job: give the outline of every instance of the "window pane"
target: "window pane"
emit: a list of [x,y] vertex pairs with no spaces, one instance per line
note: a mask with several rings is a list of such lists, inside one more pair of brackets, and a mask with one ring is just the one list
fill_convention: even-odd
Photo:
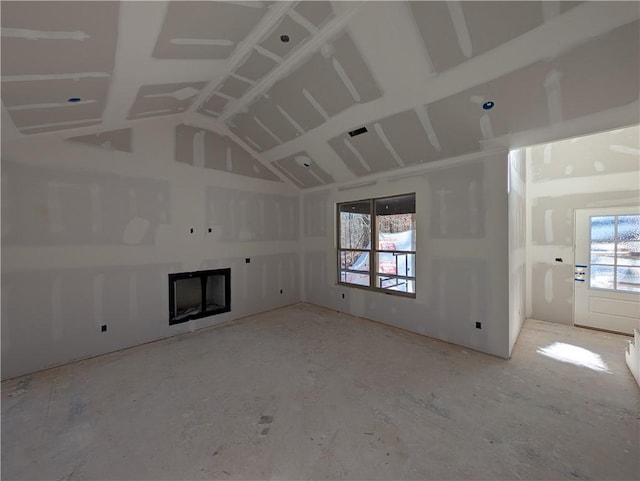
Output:
[[352,283],[355,284],[369,286],[370,284],[369,267],[369,252],[351,251],[340,251],[340,282]]
[[376,253],[377,258],[376,271],[379,274],[387,274],[412,277],[415,277],[415,254],[395,253],[385,253]]
[[623,240],[640,240],[640,215],[630,215],[626,216],[618,216],[618,239]]
[[378,199],[375,200],[375,211],[377,216],[383,215],[406,214],[412,214],[416,212],[415,203],[415,194],[407,194],[404,195]]
[[615,232],[615,216],[593,216],[591,219],[591,241],[597,241],[614,240]]
[[623,291],[640,292],[640,267],[617,267],[617,290]]
[[398,251],[416,251],[416,245],[415,214],[399,214],[395,215],[377,216],[377,249],[381,250]]
[[380,275],[376,276],[377,282],[376,287],[383,289],[391,290],[395,291],[408,293],[415,294],[415,279],[410,279],[398,278],[394,276],[388,276]]
[[623,266],[640,266],[640,241],[625,241],[617,243],[617,261],[618,265]]
[[614,266],[591,265],[590,286],[591,288],[614,289]]
[[339,204],[340,220],[340,248],[347,249],[368,249],[371,245],[371,203],[367,201]]
[[615,242],[592,242],[591,247],[591,264],[597,264],[614,265],[615,261]]

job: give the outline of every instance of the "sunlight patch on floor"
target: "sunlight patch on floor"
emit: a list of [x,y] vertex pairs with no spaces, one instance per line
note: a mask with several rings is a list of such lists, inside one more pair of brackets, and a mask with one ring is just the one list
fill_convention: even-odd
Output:
[[584,367],[600,372],[611,372],[607,365],[599,354],[577,346],[560,342],[555,342],[548,346],[538,348],[536,352],[555,360],[562,362],[574,364],[574,365]]

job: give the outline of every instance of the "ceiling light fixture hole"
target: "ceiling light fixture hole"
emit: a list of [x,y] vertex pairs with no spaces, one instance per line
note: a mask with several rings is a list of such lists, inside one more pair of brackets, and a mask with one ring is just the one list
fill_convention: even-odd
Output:
[[490,110],[494,107],[495,103],[492,101],[488,101],[483,103],[482,108],[485,110]]
[[280,36],[280,40],[284,43],[288,43],[290,41],[290,37],[288,35],[284,34]]

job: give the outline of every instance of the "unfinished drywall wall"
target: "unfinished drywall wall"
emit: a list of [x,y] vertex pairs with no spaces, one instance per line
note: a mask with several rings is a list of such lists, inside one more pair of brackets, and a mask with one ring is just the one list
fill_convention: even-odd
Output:
[[[339,185],[303,193],[303,209],[305,218],[304,241],[302,248],[304,287],[304,299],[309,302],[431,336],[506,358],[510,352],[508,240],[507,152],[476,155],[464,162],[445,163],[400,177],[379,177],[360,186]],[[405,193],[416,192],[417,220],[416,299],[384,294],[337,284],[337,263],[335,239],[335,203]],[[482,322],[482,329],[476,329],[476,322]]]
[[610,207],[640,204],[640,125],[622,129],[526,148],[527,176],[527,298],[526,315],[536,319],[566,324],[573,324],[573,283],[574,215],[575,209],[583,208]]
[[516,149],[509,153],[508,201],[509,205],[509,347],[509,353],[511,354],[525,319],[526,307],[525,303],[526,297],[526,176],[525,153],[524,149]]
[[[282,182],[190,165],[174,159],[177,119],[167,118],[134,125],[131,134],[131,153],[97,148],[93,145],[67,141],[60,135],[2,143],[2,378],[6,378],[249,315],[299,301],[299,199],[297,189]],[[231,267],[231,312],[169,327],[168,273]]]

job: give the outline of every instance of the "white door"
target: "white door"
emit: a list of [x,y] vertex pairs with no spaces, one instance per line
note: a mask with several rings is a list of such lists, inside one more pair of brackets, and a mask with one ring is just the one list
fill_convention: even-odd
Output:
[[628,334],[633,334],[634,328],[640,328],[640,207],[630,207],[587,209],[577,209],[575,216],[574,306],[574,324],[589,327]]

